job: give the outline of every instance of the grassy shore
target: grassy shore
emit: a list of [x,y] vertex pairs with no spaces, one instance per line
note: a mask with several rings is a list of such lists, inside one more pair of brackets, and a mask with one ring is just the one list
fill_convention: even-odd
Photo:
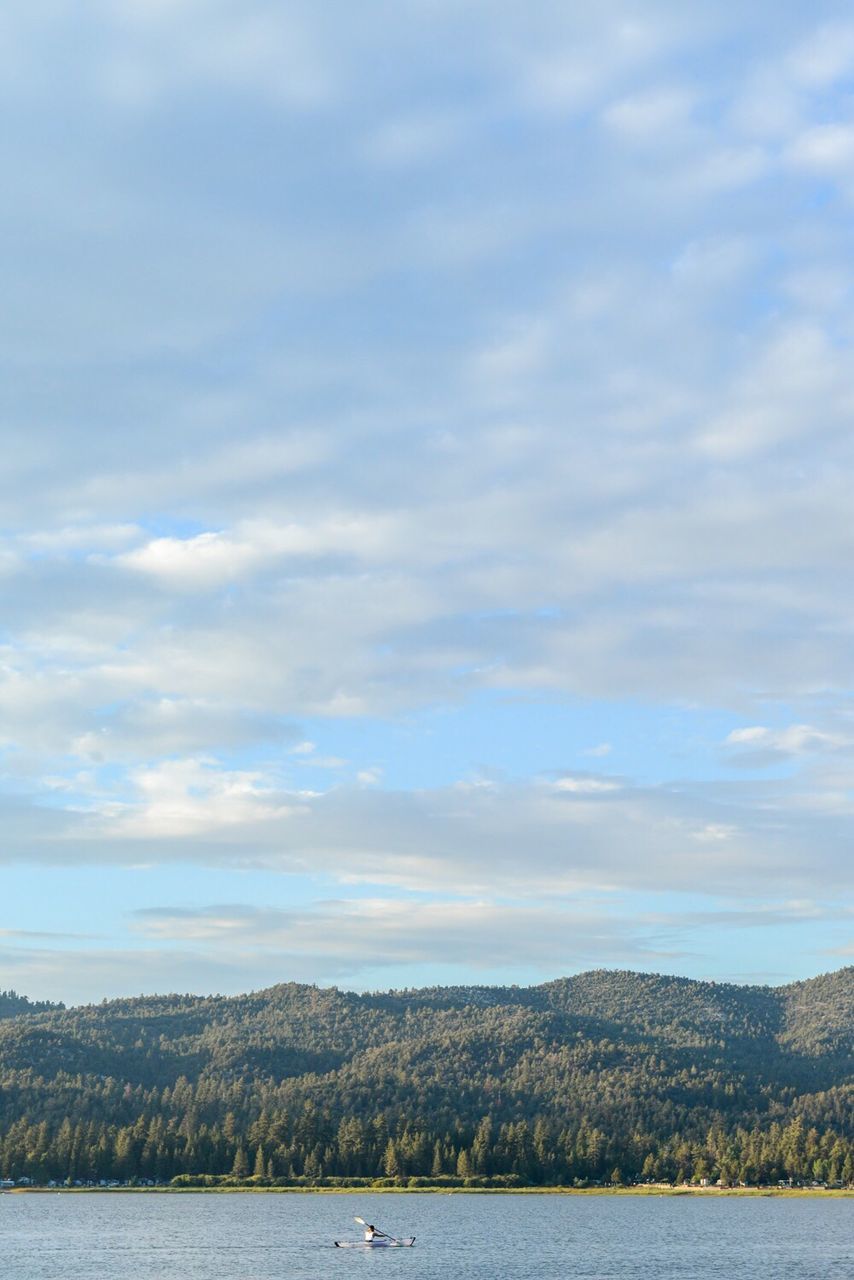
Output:
[[854,1187],[841,1189],[760,1187],[708,1187],[653,1185],[622,1187],[477,1187],[378,1186],[344,1187],[303,1186],[273,1187],[238,1185],[200,1186],[165,1186],[152,1187],[127,1186],[111,1187],[22,1187],[9,1190],[15,1194],[165,1194],[176,1195],[199,1194],[273,1194],[352,1195],[403,1194],[482,1195],[629,1196],[750,1197],[800,1198],[854,1198]]

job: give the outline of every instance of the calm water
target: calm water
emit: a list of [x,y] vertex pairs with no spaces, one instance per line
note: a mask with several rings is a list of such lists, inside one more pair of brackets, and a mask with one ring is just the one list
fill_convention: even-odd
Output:
[[[730,1280],[811,1280],[854,1276],[854,1200],[708,1199],[689,1198],[419,1195],[113,1195],[53,1194],[0,1196],[0,1274],[13,1280],[262,1280],[443,1280],[453,1277],[525,1280],[696,1280],[720,1277]],[[335,1250],[332,1240],[357,1237],[356,1213],[388,1231],[418,1237],[412,1250]]]

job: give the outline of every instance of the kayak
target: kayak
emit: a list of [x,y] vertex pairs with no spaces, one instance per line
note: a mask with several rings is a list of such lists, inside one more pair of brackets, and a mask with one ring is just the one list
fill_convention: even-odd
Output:
[[414,1245],[415,1237],[395,1239],[379,1239],[368,1241],[334,1241],[335,1247],[354,1248],[395,1247],[410,1247]]

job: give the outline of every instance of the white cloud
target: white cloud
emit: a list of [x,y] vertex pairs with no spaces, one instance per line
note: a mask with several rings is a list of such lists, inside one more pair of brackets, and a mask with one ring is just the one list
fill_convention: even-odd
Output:
[[850,408],[854,391],[845,360],[826,332],[813,323],[804,323],[782,329],[756,355],[755,361],[734,389],[733,403],[699,438],[699,446],[712,456],[727,459],[751,454],[800,437],[811,437],[816,430],[815,406],[820,403],[824,414],[831,418],[823,423],[824,428],[832,427]]
[[136,800],[129,803],[114,802],[105,807],[103,835],[125,839],[178,838],[206,835],[218,836],[236,827],[246,830],[257,824],[286,817],[293,812],[293,804],[283,804],[260,775],[254,772],[216,769],[210,760],[189,758],[163,761],[150,767],[131,770],[127,781],[137,794]]
[[120,562],[126,566],[172,583],[182,589],[197,587],[203,590],[221,581],[227,581],[234,578],[257,561],[262,552],[246,543],[236,543],[218,532],[206,532],[187,539],[166,537],[153,540],[140,549],[127,553]]
[[476,353],[472,363],[472,376],[477,383],[486,388],[491,399],[499,404],[515,398],[521,380],[523,385],[545,367],[548,351],[549,334],[546,327],[539,319],[521,319],[512,326],[510,332]]
[[646,92],[629,96],[611,104],[603,113],[603,121],[607,127],[633,141],[650,141],[659,146],[670,141],[675,130],[681,131],[689,122],[694,99],[693,94],[681,88],[656,88]]
[[811,127],[795,138],[788,152],[790,163],[832,173],[837,172],[847,176],[854,158],[854,125],[833,123]]
[[564,776],[554,781],[553,788],[558,791],[581,795],[592,795],[609,793],[619,789],[619,783],[611,779],[595,778],[584,776]]
[[304,910],[228,905],[197,910],[145,909],[136,913],[133,928],[144,937],[161,942],[213,946],[269,948],[283,957],[315,956],[326,970],[336,964],[342,973],[356,974],[367,968],[429,963],[438,954],[446,965],[468,964],[480,972],[515,964],[553,976],[596,956],[614,953],[615,947],[624,958],[651,959],[656,944],[644,939],[643,922],[637,920],[629,933],[612,915],[588,909],[522,908],[481,901],[445,901],[428,903],[406,900],[364,898],[317,903]]
[[739,281],[756,262],[756,248],[741,238],[722,238],[713,236],[703,240],[690,243],[680,251],[672,266],[674,277],[683,285],[693,288],[722,288]]
[[[15,985],[38,996],[75,1002],[140,991],[221,991],[233,993],[286,981],[325,981],[361,989],[429,973],[455,981],[467,973],[469,981],[506,982],[508,972],[534,983],[602,964],[661,969],[688,966],[698,977],[708,972],[709,954],[719,948],[732,949],[736,934],[761,940],[770,960],[781,937],[790,942],[816,925],[844,931],[851,913],[811,900],[747,903],[733,910],[710,901],[698,909],[648,911],[632,899],[606,905],[596,899],[520,906],[483,899],[431,901],[376,898],[316,900],[301,907],[228,903],[196,907],[153,906],[133,911],[123,944],[92,946],[86,937],[15,936],[14,931],[1,933],[0,969],[13,976]],[[832,947],[833,954],[846,955],[846,946]]]
[[388,517],[356,517],[324,520],[313,525],[306,524],[274,525],[266,522],[246,521],[235,532],[207,531],[188,538],[160,537],[116,558],[115,564],[143,573],[179,590],[204,590],[238,579],[287,557],[312,556],[331,554],[375,558],[393,534],[393,523]]
[[843,21],[823,22],[787,55],[787,66],[794,78],[812,88],[825,88],[841,78],[849,76],[854,70],[854,23]]
[[261,743],[278,744],[289,743],[297,734],[296,727],[276,716],[247,710],[221,701],[160,696],[148,699],[141,698],[107,714],[96,726],[73,738],[68,747],[70,754],[81,759],[102,764],[133,764],[143,757],[190,755],[195,752],[256,747]]
[[812,753],[854,748],[854,737],[824,730],[805,724],[793,724],[781,729],[774,730],[763,726],[752,726],[733,730],[726,738],[726,745],[744,751],[750,760],[758,754],[767,755],[768,759],[794,758]]
[[642,19],[609,7],[596,22],[580,11],[565,11],[563,20],[567,29],[564,36],[559,19],[557,30],[546,31],[541,45],[522,51],[521,66],[525,92],[529,102],[538,109],[563,113],[580,111],[594,103],[635,72],[655,63],[675,34],[678,24],[675,19],[669,24],[651,13]]
[[700,188],[728,190],[741,187],[755,182],[767,173],[769,165],[768,155],[760,146],[741,146],[719,147],[706,154],[689,172],[691,179]]
[[216,762],[192,758],[166,761],[131,771],[117,790],[104,780],[85,808],[54,790],[49,808],[4,802],[4,859],[8,862],[117,865],[194,863],[228,868],[264,868],[287,875],[332,877],[343,884],[369,883],[430,894],[442,892],[511,897],[520,905],[534,898],[581,891],[710,894],[737,899],[741,896],[803,897],[819,878],[829,891],[844,895],[851,886],[848,829],[853,815],[850,774],[792,780],[643,787],[588,775],[522,784],[499,783],[399,791],[361,785],[311,792],[271,773],[223,767]]

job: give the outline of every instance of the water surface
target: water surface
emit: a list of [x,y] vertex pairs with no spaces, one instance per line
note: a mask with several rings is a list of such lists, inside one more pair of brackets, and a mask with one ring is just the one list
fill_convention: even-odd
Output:
[[[0,1270],[13,1280],[330,1280],[443,1280],[457,1276],[481,1280],[709,1280],[824,1280],[854,1276],[854,1199],[823,1199],[570,1196],[225,1194],[56,1194],[0,1195]],[[396,1235],[416,1235],[416,1247],[404,1250],[336,1250],[333,1240],[359,1237],[355,1213]]]

